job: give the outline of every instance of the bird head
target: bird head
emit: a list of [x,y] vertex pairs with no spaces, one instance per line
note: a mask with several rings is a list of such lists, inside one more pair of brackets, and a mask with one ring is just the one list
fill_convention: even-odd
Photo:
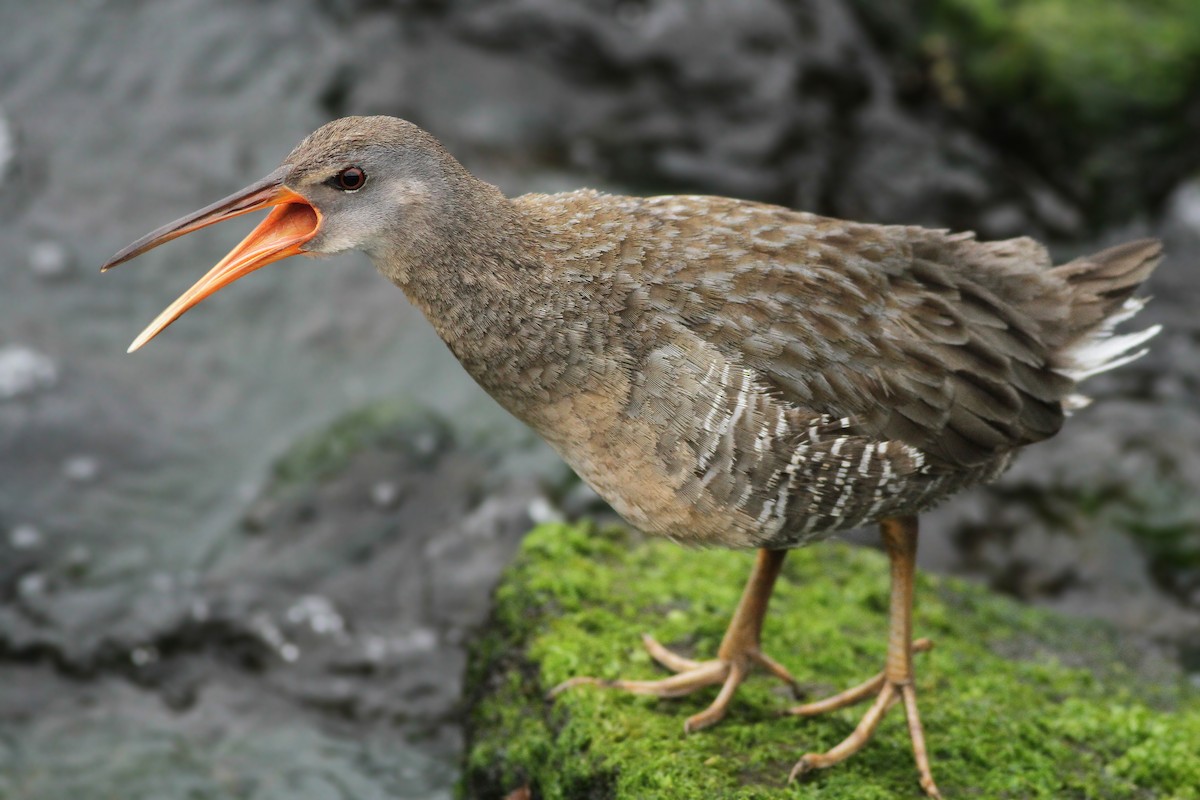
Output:
[[397,229],[411,242],[438,237],[447,204],[453,202],[456,186],[471,178],[432,136],[406,121],[389,117],[348,117],[328,123],[301,142],[274,172],[225,198],[163,226],[122,249],[100,268],[106,271],[168,241],[216,223],[259,210],[272,209],[262,222],[212,269],[167,308],[134,340],[128,351],[137,350],[195,305],[221,288],[266,265],[297,255],[329,254],[357,248],[372,254],[396,246]]

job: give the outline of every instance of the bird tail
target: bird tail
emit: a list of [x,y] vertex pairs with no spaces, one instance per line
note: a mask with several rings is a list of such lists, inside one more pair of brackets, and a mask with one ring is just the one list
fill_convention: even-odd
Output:
[[[1057,267],[1052,270],[1066,285],[1071,299],[1063,344],[1058,348],[1058,371],[1077,382],[1136,360],[1148,352],[1145,343],[1162,329],[1159,324],[1134,333],[1114,335],[1115,326],[1131,318],[1144,306],[1146,299],[1133,297],[1133,293],[1158,265],[1162,254],[1161,244],[1158,240],[1144,239],[1118,245]],[[1063,404],[1070,410],[1087,404],[1087,398],[1074,395]]]

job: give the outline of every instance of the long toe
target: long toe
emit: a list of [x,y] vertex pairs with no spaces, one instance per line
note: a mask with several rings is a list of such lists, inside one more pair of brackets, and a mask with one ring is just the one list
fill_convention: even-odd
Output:
[[688,718],[683,725],[686,733],[694,732],[711,726],[723,719],[738,688],[755,667],[759,667],[788,684],[796,692],[796,682],[784,667],[761,652],[758,648],[734,649],[732,657],[698,661],[678,655],[648,635],[643,635],[643,643],[647,651],[655,661],[677,674],[657,680],[606,679],[593,677],[574,677],[550,689],[548,697],[553,698],[568,690],[581,686],[597,686],[636,694],[668,698],[681,697],[710,686],[720,685],[721,689],[714,701],[703,711]]
[[684,733],[691,733],[712,726],[721,720],[727,712],[730,703],[738,687],[744,681],[746,674],[745,668],[738,663],[728,665],[726,678],[718,695],[707,709],[687,719],[684,724]]
[[[885,673],[881,671],[870,679],[835,695],[816,701],[792,707],[785,713],[797,716],[815,716],[833,711],[862,702],[878,694],[886,681]],[[925,652],[933,648],[933,642],[925,637],[912,642],[913,653]]]
[[729,665],[719,661],[701,662],[695,669],[682,672],[660,680],[640,680],[606,679],[591,677],[578,677],[572,678],[554,687],[548,694],[552,698],[565,691],[583,685],[591,685],[625,691],[633,694],[669,698],[685,696],[705,687],[724,683],[729,671]]
[[[906,716],[921,787],[930,798],[940,800],[941,796],[933,779],[916,702],[915,690],[911,683],[897,683],[878,676],[838,696],[800,708],[830,710],[841,708],[874,695],[874,701],[852,733],[841,742],[823,753],[807,753],[800,758],[789,774],[789,782],[813,771],[833,766],[849,758],[864,747],[874,734],[881,720],[890,708],[902,701]],[[868,687],[875,687],[873,692],[865,691]],[[817,712],[806,710],[805,715]]]
[[702,663],[679,655],[657,642],[650,634],[643,634],[642,641],[646,650],[654,660],[666,668],[677,673],[697,669]]

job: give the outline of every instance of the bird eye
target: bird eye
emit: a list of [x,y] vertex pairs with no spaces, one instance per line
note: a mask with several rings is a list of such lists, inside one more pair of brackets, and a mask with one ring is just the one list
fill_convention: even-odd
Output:
[[335,184],[336,188],[346,191],[355,191],[359,189],[364,185],[367,178],[366,173],[360,168],[356,166],[352,166],[342,170],[335,177]]

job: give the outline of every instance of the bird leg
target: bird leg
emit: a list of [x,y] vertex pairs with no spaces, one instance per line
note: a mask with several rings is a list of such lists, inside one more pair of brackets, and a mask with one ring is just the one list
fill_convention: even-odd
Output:
[[722,719],[737,688],[756,665],[795,688],[795,681],[786,668],[763,653],[760,648],[761,629],[772,591],[786,554],[785,550],[759,549],[752,573],[718,650],[717,659],[697,661],[680,656],[665,647],[648,635],[643,636],[644,647],[658,663],[677,674],[661,680],[608,680],[589,677],[572,678],[550,690],[551,697],[577,685],[597,685],[643,695],[662,697],[683,696],[708,686],[721,684],[720,692],[709,708],[685,720],[684,732],[693,732],[712,725]]
[[930,798],[941,798],[933,779],[917,707],[912,664],[912,652],[931,649],[932,643],[925,638],[911,643],[912,628],[913,581],[918,535],[917,516],[883,518],[880,522],[882,536],[891,563],[891,583],[888,648],[883,672],[857,686],[823,700],[794,707],[788,713],[801,716],[811,716],[835,710],[875,697],[874,701],[854,731],[844,740],[825,753],[809,753],[802,756],[791,772],[789,780],[816,769],[828,767],[843,761],[864,747],[886,712],[898,701],[903,701],[921,786]]

